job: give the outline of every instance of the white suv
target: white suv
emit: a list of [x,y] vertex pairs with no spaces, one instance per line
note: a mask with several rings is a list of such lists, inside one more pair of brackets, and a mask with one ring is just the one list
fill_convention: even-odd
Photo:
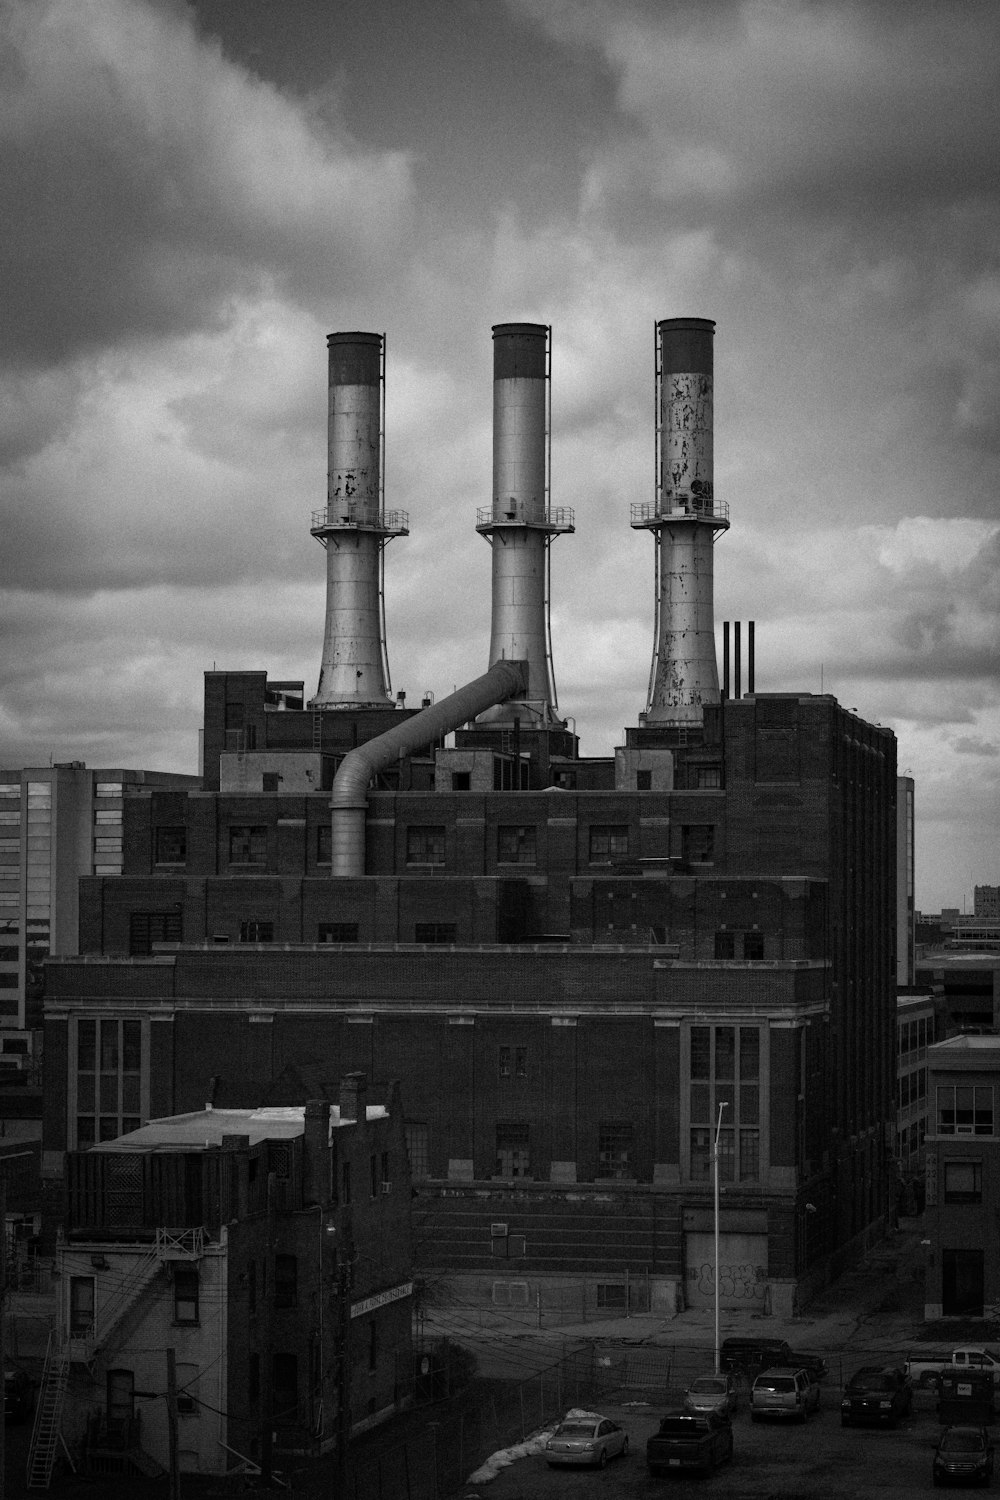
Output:
[[763,1371],[754,1381],[751,1392],[751,1419],[755,1422],[764,1417],[784,1418],[805,1422],[812,1411],[818,1410],[820,1402],[820,1386],[804,1369],[780,1366]]

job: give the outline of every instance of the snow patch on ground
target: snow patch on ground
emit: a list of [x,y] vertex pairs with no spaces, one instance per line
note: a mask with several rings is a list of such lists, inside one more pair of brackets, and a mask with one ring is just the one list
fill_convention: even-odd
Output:
[[466,1484],[485,1484],[495,1479],[501,1470],[517,1460],[542,1453],[546,1442],[561,1421],[597,1417],[596,1413],[574,1408],[568,1411],[559,1421],[537,1430],[521,1442],[500,1450],[490,1456],[482,1466],[469,1476]]

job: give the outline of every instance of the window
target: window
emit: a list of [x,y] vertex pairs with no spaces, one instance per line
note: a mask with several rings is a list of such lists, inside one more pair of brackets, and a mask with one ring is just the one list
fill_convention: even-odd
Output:
[[730,931],[723,929],[715,932],[715,960],[731,960],[735,958],[735,934]]
[[682,845],[682,859],[687,862],[710,863],[714,861],[715,845],[715,826],[711,824],[695,824],[693,825],[682,825],[681,831]]
[[639,791],[648,791],[652,789],[652,772],[648,769],[636,771],[636,789]]
[[496,1176],[503,1178],[524,1178],[530,1176],[529,1127],[525,1122],[498,1122],[496,1129]]
[[596,1289],[597,1309],[617,1310],[626,1308],[626,1288],[624,1283],[598,1283]]
[[949,1203],[980,1203],[982,1199],[982,1160],[954,1160],[944,1162],[944,1202]]
[[597,1177],[607,1179],[626,1179],[632,1177],[633,1125],[629,1122],[600,1121],[598,1129],[598,1156]]
[[194,1325],[199,1323],[199,1278],[197,1269],[177,1263],[174,1267],[174,1323],[179,1324]]
[[454,944],[456,940],[456,923],[438,923],[415,923],[414,940],[416,944]]
[[502,1078],[515,1077],[519,1079],[527,1079],[527,1048],[523,1046],[501,1046],[498,1050],[498,1075]]
[[318,826],[316,830],[316,858],[318,864],[332,864],[332,824],[326,823]]
[[429,865],[445,865],[445,830],[443,826],[408,826],[406,833],[406,865],[424,864]]
[[159,826],[155,832],[155,864],[182,864],[186,862],[186,828],[182,826]]
[[95,1278],[91,1276],[71,1276],[70,1281],[70,1306],[69,1331],[71,1336],[85,1336],[92,1333],[94,1326],[95,1302]]
[[468,771],[457,771],[452,773],[451,778],[451,790],[457,792],[465,792],[471,790],[471,773]]
[[591,825],[589,832],[589,862],[606,861],[614,857],[625,857],[628,853],[628,825]]
[[507,1224],[498,1223],[491,1225],[491,1258],[511,1259],[516,1258],[524,1258],[526,1251],[526,1236],[522,1233],[509,1233]]
[[495,1307],[528,1307],[530,1299],[530,1291],[528,1283],[523,1281],[494,1281],[492,1288],[492,1302]]
[[240,923],[240,935],[239,942],[244,943],[270,943],[274,941],[274,922],[255,919],[248,919]]
[[697,789],[711,789],[721,787],[721,767],[699,767],[697,771]]
[[264,771],[262,774],[262,792],[278,792],[280,788],[280,783],[282,779],[279,773],[271,771]]
[[405,1122],[406,1147],[409,1163],[410,1175],[413,1180],[421,1180],[429,1177],[429,1127],[425,1122]]
[[937,1099],[938,1133],[942,1135],[993,1135],[993,1086],[960,1086],[937,1086]]
[[764,959],[764,934],[758,931],[748,931],[743,934],[743,959],[753,961],[760,961]]
[[318,941],[322,943],[357,943],[359,939],[359,927],[358,923],[340,922],[330,922],[318,924]]
[[759,1062],[760,1036],[756,1026],[691,1026],[689,1036],[689,1174],[692,1181],[711,1181],[712,1154],[720,1104],[726,1104],[719,1139],[719,1181],[746,1182],[760,1179],[759,1130],[760,1108]]
[[497,850],[497,863],[536,864],[536,829],[534,825],[499,825],[497,832],[498,841]]
[[119,810],[96,810],[94,816],[94,822],[96,827],[116,827],[120,829],[122,825],[122,812]]
[[183,940],[182,914],[179,909],[166,912],[132,912],[129,919],[129,955],[139,956],[151,954],[153,943],[169,942],[178,943]]
[[292,1353],[274,1353],[273,1358],[273,1391],[274,1413],[276,1421],[286,1423],[296,1420],[298,1403],[297,1356]]
[[140,1125],[143,1054],[143,1023],[137,1019],[104,1019],[100,1021],[81,1019],[76,1024],[76,1148],[83,1149],[99,1140],[111,1140]]
[[267,827],[260,825],[234,825],[229,828],[229,863],[265,866],[267,857]]
[[297,1304],[297,1259],[295,1255],[282,1253],[275,1255],[274,1284],[274,1308],[294,1308]]
[[199,1370],[197,1364],[176,1362],[177,1410],[180,1416],[197,1417],[200,1412],[200,1405],[196,1396],[196,1391]]
[[97,782],[95,788],[95,796],[98,798],[121,797],[123,794],[123,784],[119,781],[113,781],[111,782]]

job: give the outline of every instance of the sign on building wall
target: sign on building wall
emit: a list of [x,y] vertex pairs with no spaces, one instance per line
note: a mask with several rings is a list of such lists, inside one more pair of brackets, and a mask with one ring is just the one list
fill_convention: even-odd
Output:
[[372,1295],[358,1302],[351,1304],[351,1319],[355,1318],[410,1296],[413,1289],[413,1282],[408,1282],[387,1290]]

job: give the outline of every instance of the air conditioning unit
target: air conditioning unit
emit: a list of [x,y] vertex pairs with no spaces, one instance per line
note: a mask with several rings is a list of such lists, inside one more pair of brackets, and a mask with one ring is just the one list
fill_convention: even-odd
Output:
[[390,1181],[383,1181],[381,1184],[381,1192],[384,1194],[390,1194],[392,1185]]
[[508,1223],[494,1222],[491,1225],[491,1237],[503,1237],[507,1235],[508,1231]]

